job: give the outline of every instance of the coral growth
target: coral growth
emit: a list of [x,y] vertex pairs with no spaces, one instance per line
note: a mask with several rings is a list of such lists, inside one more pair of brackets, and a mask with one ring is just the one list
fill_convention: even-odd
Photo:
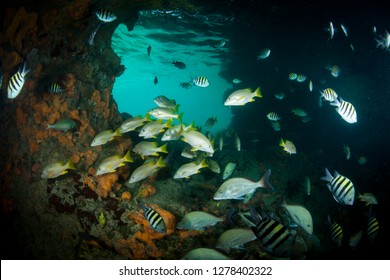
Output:
[[108,194],[109,194],[116,183],[118,179],[118,175],[115,173],[110,173],[99,176],[97,179],[97,185],[96,192],[100,197],[107,198]]

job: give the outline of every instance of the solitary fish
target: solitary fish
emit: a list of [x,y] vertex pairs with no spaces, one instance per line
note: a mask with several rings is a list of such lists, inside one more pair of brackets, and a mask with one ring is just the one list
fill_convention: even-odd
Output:
[[9,81],[7,89],[7,95],[9,99],[13,99],[17,97],[20,93],[24,85],[25,81],[25,77],[30,70],[26,68],[26,63],[24,63],[22,68],[20,69],[13,75]]
[[149,57],[150,56],[152,48],[150,45],[149,45],[147,49],[147,53]]
[[224,103],[225,106],[242,106],[248,103],[249,102],[253,102],[254,100],[255,102],[254,97],[259,97],[259,98],[263,97],[260,91],[260,87],[259,87],[254,91],[252,92],[250,88],[237,90],[230,94]]
[[185,69],[186,67],[185,63],[181,62],[182,61],[177,61],[173,60],[172,63],[174,66],[180,69]]
[[229,177],[231,176],[235,169],[236,165],[236,163],[230,162],[225,166],[225,168],[223,174],[223,178],[224,180]]
[[107,10],[103,9],[96,12],[96,15],[98,18],[100,20],[107,23],[110,22],[115,21],[113,20],[117,19],[117,16],[115,15],[111,12]]
[[57,123],[52,124],[48,124],[46,129],[54,129],[63,131],[67,131],[70,129],[74,128],[76,125],[75,121],[73,119],[69,119],[68,118],[64,119],[61,119],[56,122]]
[[162,233],[166,233],[166,225],[164,220],[160,214],[155,210],[149,206],[147,206],[143,203],[141,202],[139,205],[142,210],[143,210],[144,214],[144,216],[149,223],[152,228],[157,232]]
[[349,102],[345,101],[341,98],[340,97],[340,102],[338,99],[334,100],[335,101],[329,104],[337,107],[336,110],[343,119],[347,122],[352,124],[357,122],[357,114],[355,109],[353,105]]
[[267,48],[263,48],[265,49],[262,49],[257,58],[257,60],[262,60],[267,58],[268,57],[269,57],[271,50]]
[[154,84],[157,85],[158,83],[158,79],[156,75],[154,79]]
[[68,173],[68,169],[76,170],[76,169],[72,161],[71,162],[71,158],[70,157],[66,164],[64,164],[61,162],[52,163],[44,167],[43,171],[42,172],[41,178],[45,178],[52,179],[64,174]]
[[283,140],[283,138],[281,138],[279,145],[279,146],[283,147],[283,150],[290,154],[291,156],[291,154],[295,154],[297,153],[296,148],[293,142],[292,142],[288,140]]

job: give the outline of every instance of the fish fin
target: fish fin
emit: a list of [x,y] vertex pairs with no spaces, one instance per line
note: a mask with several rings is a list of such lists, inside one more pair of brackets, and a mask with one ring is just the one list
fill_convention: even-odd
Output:
[[182,117],[184,113],[183,112],[179,114],[177,118],[180,123],[182,123]]
[[274,191],[274,190],[273,186],[269,183],[269,178],[271,174],[271,169],[268,169],[264,175],[263,176],[258,183],[259,183],[260,186],[272,191]]
[[122,136],[122,134],[120,128],[117,128],[114,133],[114,136]]
[[333,178],[333,176],[332,176],[327,168],[325,168],[325,173],[327,174],[319,179],[329,182],[331,182]]
[[130,150],[127,150],[129,151],[125,154],[124,159],[125,162],[133,162],[133,160],[130,153]]
[[160,152],[164,153],[168,153],[167,148],[167,143],[166,143],[160,147]]
[[160,167],[165,167],[166,165],[162,157],[159,157],[159,158],[156,163],[157,166]]
[[259,87],[255,90],[254,94],[255,93],[254,97],[257,97],[262,98],[263,97],[260,90],[260,87]]
[[[67,163],[66,162],[67,169],[77,170],[76,169],[76,167],[75,167],[73,162],[70,157]],[[67,171],[64,173],[63,174],[67,173]]]
[[284,143],[284,142],[283,138],[281,138],[279,143],[280,144],[278,145],[283,147]]

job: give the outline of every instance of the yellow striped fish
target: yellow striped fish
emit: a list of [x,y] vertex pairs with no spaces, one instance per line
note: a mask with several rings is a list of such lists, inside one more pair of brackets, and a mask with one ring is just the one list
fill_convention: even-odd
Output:
[[369,240],[369,241],[373,241],[376,237],[379,231],[379,225],[378,221],[375,216],[372,216],[369,220],[367,224],[367,236]]
[[348,205],[353,205],[355,196],[355,189],[353,183],[346,177],[341,175],[336,171],[334,172],[334,176],[332,176],[327,168],[325,168],[326,176],[320,178],[323,180],[329,182],[327,185],[328,189],[332,192],[334,198],[338,203]]
[[159,213],[149,206],[146,206],[142,201],[139,205],[144,212],[144,216],[149,223],[152,228],[156,231],[160,233],[166,233],[166,227],[165,222],[161,215]]
[[328,222],[330,226],[330,235],[333,242],[339,247],[340,247],[343,239],[343,231],[341,227],[338,223],[334,222],[333,224],[331,221],[330,216],[328,216]]
[[340,98],[340,101],[336,99],[335,101],[329,104],[337,107],[336,110],[339,114],[346,122],[351,123],[356,123],[357,121],[357,114],[355,109],[353,105],[350,103]]
[[13,99],[17,97],[20,93],[24,85],[25,81],[25,77],[30,70],[26,68],[26,63],[24,63],[22,68],[17,71],[11,78],[9,81],[7,90],[7,94],[9,99]]

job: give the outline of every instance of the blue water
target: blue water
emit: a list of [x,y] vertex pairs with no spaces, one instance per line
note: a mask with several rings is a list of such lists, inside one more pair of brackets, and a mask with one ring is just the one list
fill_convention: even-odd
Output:
[[[121,113],[126,112],[134,116],[146,114],[148,110],[158,107],[152,100],[161,94],[180,103],[179,111],[183,113],[183,122],[189,124],[194,122],[196,126],[204,126],[207,119],[216,115],[218,120],[211,131],[215,132],[225,129],[230,125],[232,115],[230,108],[223,106],[223,95],[225,91],[232,88],[232,81],[221,77],[220,73],[223,69],[224,63],[229,57],[229,48],[223,48],[216,49],[209,46],[213,41],[226,39],[227,26],[218,25],[205,23],[197,19],[192,19],[188,22],[174,17],[157,16],[152,18],[141,17],[132,31],[128,31],[124,24],[119,25],[112,38],[112,46],[114,50],[122,59],[122,63],[126,68],[125,73],[116,79],[113,94]],[[205,88],[194,86],[188,90],[178,85],[183,82],[190,82],[198,76],[205,76],[211,84]],[[188,66],[184,69],[179,69],[172,64],[173,60],[184,62]],[[147,53],[148,46],[152,47],[150,57]],[[153,83],[156,76],[159,83]]]

